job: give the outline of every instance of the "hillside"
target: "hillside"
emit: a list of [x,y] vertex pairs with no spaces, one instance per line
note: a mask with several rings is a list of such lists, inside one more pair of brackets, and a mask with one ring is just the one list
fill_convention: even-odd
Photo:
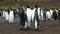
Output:
[[10,7],[15,7],[15,8],[20,6],[21,3],[24,2],[23,4],[26,6],[27,5],[31,5],[29,6],[34,7],[35,4],[36,6],[36,4],[42,7],[49,7],[47,8],[52,7],[54,7],[59,8],[60,6],[60,0],[10,0],[6,1],[8,0],[3,1],[5,0],[2,1],[0,0],[0,8],[5,7],[3,6],[7,7],[12,6]]

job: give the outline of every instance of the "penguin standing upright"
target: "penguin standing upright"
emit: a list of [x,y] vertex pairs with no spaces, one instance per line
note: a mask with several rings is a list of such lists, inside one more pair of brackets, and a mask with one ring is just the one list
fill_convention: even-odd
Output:
[[38,12],[38,8],[36,4],[35,6],[36,10],[35,11],[34,19],[35,25],[34,23],[35,27],[35,30],[38,30],[39,24],[39,19]]
[[8,21],[9,21],[9,16],[7,10],[5,12],[5,20]]
[[27,16],[27,26],[26,26],[28,30],[30,28],[31,20],[31,13],[32,15],[31,10],[29,6],[27,6],[26,14]]
[[57,13],[54,9],[53,13],[53,17],[55,21],[57,18]]
[[14,17],[13,10],[11,8],[9,15],[9,23],[13,23],[14,19]]
[[3,11],[3,18],[5,18],[5,8]]
[[20,28],[23,29],[24,29],[25,25],[25,11],[22,3],[21,6],[19,10],[19,14],[20,22]]

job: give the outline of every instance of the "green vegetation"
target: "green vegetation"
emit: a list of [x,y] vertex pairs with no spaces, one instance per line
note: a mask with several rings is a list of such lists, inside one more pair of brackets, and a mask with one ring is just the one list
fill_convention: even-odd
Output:
[[[48,4],[43,2],[48,1],[49,2],[53,0],[1,0],[0,1],[0,9],[5,9],[3,8],[7,9],[9,6],[13,8],[11,9],[17,9],[17,8],[21,6],[19,5],[23,2],[21,1],[24,1],[24,4],[25,6],[28,5],[32,7],[34,7],[35,4],[41,5],[41,8],[45,8],[43,7],[48,8],[60,8],[60,5],[58,2],[59,5],[55,4],[55,6],[52,2],[51,5],[51,6]],[[39,3],[41,2],[45,3],[43,4]],[[34,2],[36,3],[33,3]],[[30,3],[31,3],[31,4],[30,5]],[[45,4],[46,4],[46,5],[45,6]]]
[[0,0],[0,2],[16,2],[18,0]]
[[44,1],[42,0],[25,0],[31,2],[36,1],[34,2],[40,1]]
[[53,1],[51,0],[0,0],[0,2],[14,2],[25,1],[33,2],[33,1],[37,2],[38,1]]

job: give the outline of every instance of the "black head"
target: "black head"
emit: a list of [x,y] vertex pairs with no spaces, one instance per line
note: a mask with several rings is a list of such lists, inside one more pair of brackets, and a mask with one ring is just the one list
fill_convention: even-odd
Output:
[[38,8],[37,4],[36,6],[35,4],[35,8]]
[[27,4],[27,8],[31,8],[28,6]]

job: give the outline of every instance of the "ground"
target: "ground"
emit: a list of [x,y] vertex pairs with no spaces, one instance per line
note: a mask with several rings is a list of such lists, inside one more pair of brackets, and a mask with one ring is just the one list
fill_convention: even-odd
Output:
[[33,22],[31,25],[31,26],[30,30],[25,30],[27,31],[21,30],[20,31],[19,22],[19,18],[15,18],[14,23],[12,24],[7,23],[9,22],[5,22],[5,21],[1,16],[0,18],[0,34],[60,34],[60,21],[58,20],[50,20],[44,21],[40,21],[40,26],[38,31],[35,31],[33,26]]

